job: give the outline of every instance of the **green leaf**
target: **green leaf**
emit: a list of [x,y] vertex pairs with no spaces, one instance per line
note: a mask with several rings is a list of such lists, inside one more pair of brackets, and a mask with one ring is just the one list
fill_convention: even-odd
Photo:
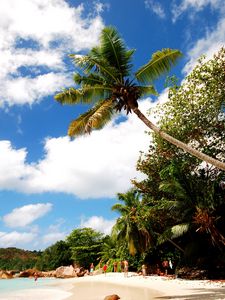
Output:
[[140,97],[143,97],[149,95],[153,95],[158,96],[158,94],[153,85],[148,85],[150,86],[140,86],[138,87],[140,92]]
[[147,83],[151,82],[156,79],[163,74],[169,71],[171,68],[177,61],[182,55],[180,51],[175,49],[171,49],[167,48],[168,49],[163,49],[160,51],[155,52],[152,56],[151,60],[146,64],[143,66],[135,73],[137,80],[143,83]]
[[89,53],[89,54],[81,56],[82,55],[75,55],[77,54],[72,55],[75,65],[82,69],[84,73],[88,75],[89,74],[96,73],[102,75],[100,76],[104,76],[106,81],[111,82],[118,82],[119,80],[118,76],[118,72],[115,67],[109,65],[107,61],[105,61],[103,57],[97,52],[96,51],[97,48],[93,48]]
[[190,225],[187,223],[182,223],[184,224],[179,224],[171,227],[171,228],[165,230],[158,238],[158,244],[161,244],[167,241],[169,240],[167,239],[174,239],[180,237],[185,234],[188,230]]
[[121,79],[129,74],[132,67],[131,60],[131,58],[134,52],[134,50],[127,50],[124,42],[115,28],[111,26],[110,26],[103,29],[100,43],[101,53],[105,59],[108,63],[110,65],[116,68],[121,76]]

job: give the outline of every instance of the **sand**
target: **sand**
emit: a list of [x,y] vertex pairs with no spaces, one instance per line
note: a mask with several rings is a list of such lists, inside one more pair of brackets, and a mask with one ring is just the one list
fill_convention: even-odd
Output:
[[0,297],[0,299],[9,300],[25,300],[29,299],[36,300],[104,300],[104,297],[111,294],[116,294],[120,296],[121,300],[151,300],[155,299],[162,300],[170,299],[181,300],[225,300],[225,281],[202,281],[198,280],[192,281],[177,279],[172,279],[168,277],[150,276],[144,278],[133,273],[129,273],[126,279],[122,273],[107,273],[106,276],[104,274],[70,279],[64,279],[59,282],[50,284],[48,289],[39,288],[31,290],[26,290],[10,293],[5,298]]
[[192,281],[177,279],[171,279],[170,277],[148,276],[144,278],[133,273],[129,273],[129,277],[125,278],[123,274],[119,273],[107,273],[107,275],[88,276],[88,277],[77,279],[74,284],[74,288],[70,291],[74,294],[66,300],[103,300],[106,295],[115,294],[119,295],[122,300],[135,300],[139,299],[142,300],[163,299],[196,300],[207,300],[211,299],[216,300],[225,299],[225,282],[203,281],[198,280]]

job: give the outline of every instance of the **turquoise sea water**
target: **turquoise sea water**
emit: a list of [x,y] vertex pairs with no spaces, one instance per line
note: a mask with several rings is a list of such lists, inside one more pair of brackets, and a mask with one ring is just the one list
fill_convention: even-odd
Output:
[[0,295],[9,292],[11,292],[24,289],[28,289],[43,288],[52,288],[47,284],[58,281],[61,279],[47,278],[37,278],[39,279],[35,282],[33,278],[15,278],[13,279],[1,279],[0,282]]

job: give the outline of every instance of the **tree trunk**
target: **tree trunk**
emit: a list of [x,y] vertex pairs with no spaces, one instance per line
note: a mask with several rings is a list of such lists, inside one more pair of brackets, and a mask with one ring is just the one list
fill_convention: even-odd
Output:
[[172,240],[168,238],[167,240],[172,244],[178,249],[182,252],[184,253],[184,249],[183,249],[177,244]]
[[204,161],[224,171],[225,171],[225,163],[224,163],[205,154],[180,141],[174,138],[168,134],[163,131],[146,118],[144,114],[137,108],[132,108],[133,112],[152,130],[157,133],[164,139],[187,152],[203,161]]

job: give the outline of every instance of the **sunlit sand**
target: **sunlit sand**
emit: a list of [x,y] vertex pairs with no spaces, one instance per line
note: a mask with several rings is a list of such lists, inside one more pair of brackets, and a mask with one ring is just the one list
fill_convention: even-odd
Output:
[[211,281],[195,280],[193,281],[177,279],[171,279],[170,277],[148,276],[145,278],[134,273],[129,273],[128,277],[124,277],[124,273],[107,273],[106,275],[102,274],[93,276],[88,276],[80,278],[64,279],[60,282],[49,284],[49,288],[43,289],[44,288],[29,290],[25,290],[11,293],[4,297],[0,297],[0,299],[9,300],[27,300],[28,298],[34,300],[59,300],[63,299],[72,300],[104,300],[104,297],[111,294],[116,294],[120,296],[121,300],[143,300],[162,299],[197,300],[203,300],[211,299],[216,300],[225,299],[225,282],[217,281]]

